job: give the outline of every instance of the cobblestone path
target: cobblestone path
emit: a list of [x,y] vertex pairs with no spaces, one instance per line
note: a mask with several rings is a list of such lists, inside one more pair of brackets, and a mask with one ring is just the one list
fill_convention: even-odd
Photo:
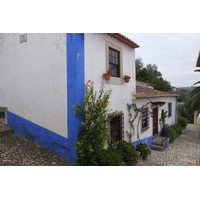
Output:
[[145,160],[140,159],[137,165],[140,166],[200,166],[200,126],[195,125],[191,124],[188,124],[186,128],[180,136],[176,138],[174,142],[170,144],[169,148],[168,148],[163,151],[161,151],[151,150],[151,156],[150,156]]
[[[5,134],[0,136],[0,166],[67,166],[74,165],[69,162],[56,154],[38,144],[31,142],[20,136],[15,134]],[[0,129],[1,131],[1,126]]]

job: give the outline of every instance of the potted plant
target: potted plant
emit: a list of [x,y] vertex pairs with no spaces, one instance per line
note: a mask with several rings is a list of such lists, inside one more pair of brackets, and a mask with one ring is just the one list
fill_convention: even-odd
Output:
[[131,77],[127,75],[125,75],[124,78],[125,83],[129,83]]
[[106,74],[105,72],[103,75],[105,80],[110,80],[110,69],[108,69]]

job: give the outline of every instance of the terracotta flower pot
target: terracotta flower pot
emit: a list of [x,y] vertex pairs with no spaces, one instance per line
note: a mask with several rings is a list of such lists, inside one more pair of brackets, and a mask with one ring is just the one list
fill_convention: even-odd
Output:
[[124,76],[124,79],[125,83],[129,83],[131,77],[127,76]]
[[105,80],[110,80],[110,74],[106,73],[104,74],[103,75]]

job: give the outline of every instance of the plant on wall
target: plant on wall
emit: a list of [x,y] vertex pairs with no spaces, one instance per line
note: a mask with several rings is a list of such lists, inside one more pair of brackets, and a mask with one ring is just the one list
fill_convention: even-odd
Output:
[[[81,125],[78,139],[75,143],[78,156],[77,161],[77,165],[101,165],[101,157],[103,160],[105,156],[110,157],[107,153],[111,154],[110,150],[105,152],[104,146],[108,137],[109,127],[109,123],[113,116],[111,114],[107,114],[111,111],[108,109],[109,99],[111,94],[111,90],[105,90],[103,83],[100,88],[98,94],[94,89],[94,83],[89,80],[85,86],[85,95],[82,107],[79,103],[74,106],[75,112],[74,111],[75,116],[82,118],[83,121]],[[114,154],[114,152],[111,153]]]
[[[138,115],[142,110],[145,107],[149,104],[149,102],[147,103],[140,108],[136,108],[138,107],[134,104],[127,104],[127,108],[129,113],[129,117],[128,121],[130,125],[130,132],[126,131],[126,133],[129,138],[129,142],[131,142],[131,139],[135,133],[134,121],[135,121],[138,116]],[[137,136],[138,140],[140,140],[139,131],[139,125],[141,118],[141,114],[138,119],[137,130]],[[133,113],[133,109],[134,111],[134,116]],[[132,128],[132,132],[131,130]]]
[[165,121],[167,117],[167,111],[164,111],[162,108],[161,114],[161,118],[159,120],[162,126],[162,128],[165,127],[166,123]]
[[[135,134],[135,130],[134,123],[135,119],[138,117],[138,113],[141,112],[141,109],[137,109],[139,108],[133,106],[133,104],[128,104],[127,102],[128,117],[128,121],[130,125],[130,132],[126,131],[126,133],[129,138],[129,142],[131,142],[131,139],[134,134]],[[133,109],[134,111],[134,116],[133,113]]]

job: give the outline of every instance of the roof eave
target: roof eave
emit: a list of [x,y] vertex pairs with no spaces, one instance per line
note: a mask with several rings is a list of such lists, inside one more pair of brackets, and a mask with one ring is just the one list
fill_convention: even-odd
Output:
[[139,48],[140,46],[128,38],[123,35],[119,33],[105,33],[108,35],[116,39],[130,47],[136,49],[134,48]]

